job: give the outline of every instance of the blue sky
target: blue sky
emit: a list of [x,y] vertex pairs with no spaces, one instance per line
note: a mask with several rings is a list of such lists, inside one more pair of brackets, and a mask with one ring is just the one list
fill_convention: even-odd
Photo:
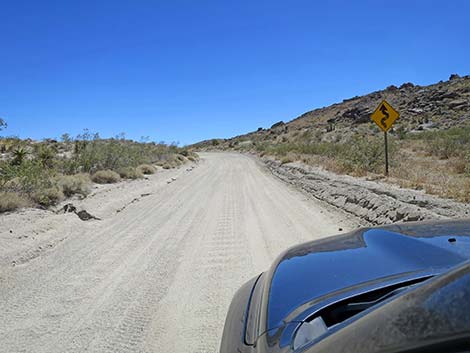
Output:
[[447,79],[451,73],[470,74],[470,0],[443,1],[392,1],[232,0],[184,0],[42,1],[0,0],[0,114],[10,125],[2,134],[33,138],[58,137],[65,132],[75,135],[87,128],[104,136],[113,136],[121,132],[134,139],[147,136],[156,141],[177,141],[184,144],[215,137],[229,137],[271,125],[278,120],[288,121],[309,110],[328,105],[346,98],[409,81],[424,85]]

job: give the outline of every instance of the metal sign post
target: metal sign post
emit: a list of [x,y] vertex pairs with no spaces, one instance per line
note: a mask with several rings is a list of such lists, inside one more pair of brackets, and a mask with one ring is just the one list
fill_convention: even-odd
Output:
[[389,174],[389,168],[388,151],[388,144],[387,137],[388,133],[386,132],[384,132],[384,136],[385,150],[385,176],[388,176]]
[[389,174],[389,169],[388,146],[388,140],[387,133],[390,129],[395,121],[400,115],[389,103],[383,100],[379,105],[371,116],[371,118],[384,132],[385,166],[385,175],[388,176]]

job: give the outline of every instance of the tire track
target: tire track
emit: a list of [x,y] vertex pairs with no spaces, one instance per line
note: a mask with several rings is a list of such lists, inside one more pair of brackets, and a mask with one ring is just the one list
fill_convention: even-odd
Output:
[[[319,213],[320,205],[305,202],[304,196],[291,190],[262,171],[254,161],[244,156],[233,154],[216,153],[203,155],[204,160],[192,173],[183,174],[171,184],[160,182],[153,187],[146,184],[146,191],[152,194],[128,206],[121,212],[104,212],[109,216],[101,221],[67,227],[67,233],[60,235],[64,240],[50,251],[43,252],[35,259],[10,269],[0,282],[0,352],[35,352],[39,353],[86,352],[217,352],[226,312],[233,294],[241,284],[268,266],[278,252],[302,239],[327,235],[337,231],[336,221],[329,215]],[[111,189],[105,196],[114,194]]]

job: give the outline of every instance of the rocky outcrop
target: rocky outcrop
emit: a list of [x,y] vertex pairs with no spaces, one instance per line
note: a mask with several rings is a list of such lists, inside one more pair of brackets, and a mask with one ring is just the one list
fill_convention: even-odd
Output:
[[365,123],[370,122],[370,115],[372,114],[372,110],[366,107],[354,107],[356,108],[349,109],[343,112],[339,117],[340,118],[335,119],[336,121],[341,120],[349,120],[355,123]]
[[316,198],[345,211],[366,221],[371,224],[378,225],[400,222],[452,218],[470,217],[470,205],[442,199],[413,190],[399,188],[393,185],[351,177],[346,175],[338,175],[316,168],[297,163],[282,164],[278,161],[266,158],[262,160],[271,173],[280,179],[306,192]]
[[284,126],[286,124],[282,121],[280,121],[276,123],[271,126],[271,129],[273,129]]

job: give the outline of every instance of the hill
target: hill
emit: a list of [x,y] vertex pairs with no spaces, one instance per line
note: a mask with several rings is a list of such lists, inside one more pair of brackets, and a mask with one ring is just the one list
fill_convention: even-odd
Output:
[[286,123],[282,121],[276,122],[269,128],[259,128],[255,131],[228,139],[214,139],[200,142],[190,147],[197,150],[221,149],[256,153],[261,156],[268,156],[286,163],[298,161],[311,165],[320,166],[335,173],[378,178],[383,171],[383,135],[377,126],[371,121],[370,116],[379,103],[385,99],[402,114],[390,132],[391,174],[387,181],[406,187],[425,190],[426,192],[467,202],[470,201],[470,76],[459,76],[453,73],[448,80],[427,86],[421,86],[407,82],[398,87],[394,86],[362,96],[353,97],[327,107],[312,110]]

